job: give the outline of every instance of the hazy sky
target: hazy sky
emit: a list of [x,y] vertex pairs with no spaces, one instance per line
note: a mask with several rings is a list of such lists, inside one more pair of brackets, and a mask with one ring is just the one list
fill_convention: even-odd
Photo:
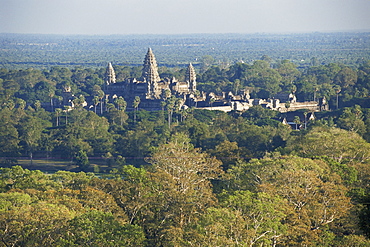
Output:
[[0,33],[37,33],[60,34],[168,34],[191,33],[229,33],[294,32],[370,30],[370,0],[0,0]]

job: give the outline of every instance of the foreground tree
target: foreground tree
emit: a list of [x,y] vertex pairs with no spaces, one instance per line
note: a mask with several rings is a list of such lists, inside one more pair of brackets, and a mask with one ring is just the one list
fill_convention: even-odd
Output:
[[330,127],[315,127],[306,134],[299,137],[299,138],[290,140],[287,147],[288,150],[293,150],[300,155],[306,157],[327,156],[340,162],[347,161],[358,161],[362,162],[368,160],[370,156],[370,144],[365,141],[361,136],[354,132]]
[[144,246],[145,237],[141,228],[140,227],[127,224],[120,224],[111,213],[106,213],[99,211],[93,210],[74,218],[67,223],[65,235],[57,241],[64,246]]
[[336,173],[332,172],[328,164],[320,160],[313,160],[305,158],[293,157],[281,157],[278,159],[267,159],[253,160],[248,163],[241,163],[230,170],[231,180],[231,185],[240,190],[248,190],[266,193],[271,196],[279,196],[287,201],[285,215],[284,224],[289,230],[281,239],[285,245],[307,245],[315,243],[322,246],[327,244],[330,239],[326,239],[327,234],[334,237],[334,232],[329,230],[334,227],[333,222],[338,221],[342,217],[347,215],[351,207],[350,200],[346,195],[347,189],[342,184],[342,180]]
[[364,118],[362,110],[360,106],[359,105],[355,105],[354,107],[349,108],[347,107],[343,109],[343,113],[340,116],[337,122],[338,126],[341,128],[358,133],[358,134],[363,135],[366,131],[366,126],[364,121],[363,120]]
[[159,242],[174,245],[180,245],[183,237],[185,226],[196,221],[200,214],[204,213],[206,208],[216,203],[216,199],[212,192],[211,180],[219,178],[222,175],[221,162],[194,148],[189,142],[190,141],[183,133],[175,136],[168,143],[159,147],[148,161],[154,166],[154,170],[151,176],[158,187],[157,192],[160,203],[160,207],[156,211],[158,215],[154,218],[158,221],[157,232]]
[[16,129],[15,124],[16,124],[12,118],[11,113],[11,111],[7,109],[3,109],[1,110],[0,111],[0,156],[16,156],[19,146],[18,147],[19,139],[18,130]]
[[73,213],[65,206],[61,204],[59,205],[41,201],[33,202],[30,195],[16,192],[10,193],[0,193],[0,199],[1,203],[0,210],[0,230],[1,240],[4,246],[51,246],[55,245],[60,236],[59,233],[60,229],[73,217]]
[[276,196],[272,196],[265,193],[255,193],[248,191],[236,191],[231,193],[223,193],[219,195],[221,207],[215,207],[209,208],[205,214],[201,216],[199,221],[195,225],[188,240],[189,243],[196,243],[196,246],[274,246],[278,243],[280,238],[284,235],[287,227],[282,223],[286,214],[282,211],[286,210],[286,201]]
[[36,150],[39,144],[39,140],[41,139],[41,135],[43,128],[40,119],[28,115],[23,119],[19,122],[20,136],[21,141],[23,141],[26,151],[28,154],[30,158],[31,163],[32,165],[33,158],[33,154]]

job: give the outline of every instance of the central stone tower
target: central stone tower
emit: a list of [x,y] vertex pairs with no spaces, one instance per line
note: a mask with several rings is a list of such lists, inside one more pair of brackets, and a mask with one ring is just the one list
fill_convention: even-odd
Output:
[[149,48],[144,60],[143,70],[142,71],[142,75],[146,82],[151,83],[158,83],[160,80],[157,63],[154,55],[151,49],[152,48]]
[[160,94],[160,90],[159,89],[158,84],[161,80],[159,76],[157,63],[154,55],[151,49],[152,48],[149,48],[144,60],[142,75],[144,82],[147,83],[147,90],[146,97],[149,98],[158,98]]

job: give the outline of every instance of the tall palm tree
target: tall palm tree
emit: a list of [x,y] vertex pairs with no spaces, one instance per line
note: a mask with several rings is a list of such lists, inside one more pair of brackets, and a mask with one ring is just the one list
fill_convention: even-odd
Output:
[[335,90],[336,94],[336,108],[338,111],[339,107],[339,94],[341,91],[341,87],[339,85],[335,85],[333,89]]
[[117,106],[118,110],[121,110],[125,111],[127,104],[123,97],[122,96],[118,96],[120,97],[116,98],[114,102]]
[[93,98],[94,110],[95,115],[96,113],[96,108],[100,101],[99,97],[98,96],[94,96]]
[[62,112],[62,109],[61,108],[57,108],[55,109],[56,117],[56,126],[59,126],[59,117]]
[[166,105],[167,110],[168,114],[168,124],[169,128],[171,127],[172,117],[176,102],[176,100],[175,96],[173,96],[167,100]]
[[51,111],[54,111],[53,96],[54,98],[55,92],[52,88],[49,88],[48,95],[50,98]]
[[70,109],[70,107],[68,106],[64,106],[64,112],[66,113],[65,118],[66,122],[65,122],[67,126],[68,122],[68,112]]
[[304,123],[305,128],[304,126],[305,130],[307,127],[307,116],[308,112],[306,111],[302,114],[304,114],[304,119],[305,117]]
[[294,118],[294,122],[296,126],[296,130],[298,130],[298,126],[301,122],[299,116],[295,116]]
[[136,113],[138,109],[140,102],[140,98],[139,96],[135,96],[133,103],[134,113],[134,122],[136,122]]
[[98,92],[98,96],[100,100],[100,113],[102,116],[103,112],[103,99],[105,94],[103,90],[99,90]]

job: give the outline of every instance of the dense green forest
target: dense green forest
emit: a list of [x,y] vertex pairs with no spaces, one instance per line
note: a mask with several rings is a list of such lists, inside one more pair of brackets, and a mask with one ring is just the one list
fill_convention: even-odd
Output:
[[[149,112],[140,109],[140,104],[129,107],[122,97],[110,103],[103,100],[102,91],[105,67],[89,68],[77,66],[73,68],[63,67],[16,69],[0,68],[0,193],[0,246],[298,246],[370,246],[370,168],[370,111],[369,107],[370,77],[370,61],[364,61],[355,66],[340,63],[314,64],[303,69],[297,64],[287,60],[277,60],[264,56],[251,63],[238,62],[228,66],[215,64],[212,56],[204,55],[198,69],[198,90],[210,92],[237,91],[247,88],[254,97],[267,98],[280,91],[294,92],[300,101],[317,99],[324,96],[329,100],[332,111],[316,113],[317,119],[297,130],[281,123],[284,114],[256,106],[244,112],[224,112],[195,109],[180,110],[167,102],[161,111]],[[73,166],[51,174],[32,169],[33,158],[64,159],[70,161]],[[115,65],[117,80],[141,76],[141,67]],[[63,90],[68,85],[75,96],[73,109],[65,108],[60,104]],[[159,67],[161,77],[184,77],[185,70],[181,67]],[[27,169],[17,165],[20,157],[28,157],[30,164]],[[100,158],[104,166],[91,166],[92,158]],[[82,106],[87,98],[92,98],[91,108]]]

